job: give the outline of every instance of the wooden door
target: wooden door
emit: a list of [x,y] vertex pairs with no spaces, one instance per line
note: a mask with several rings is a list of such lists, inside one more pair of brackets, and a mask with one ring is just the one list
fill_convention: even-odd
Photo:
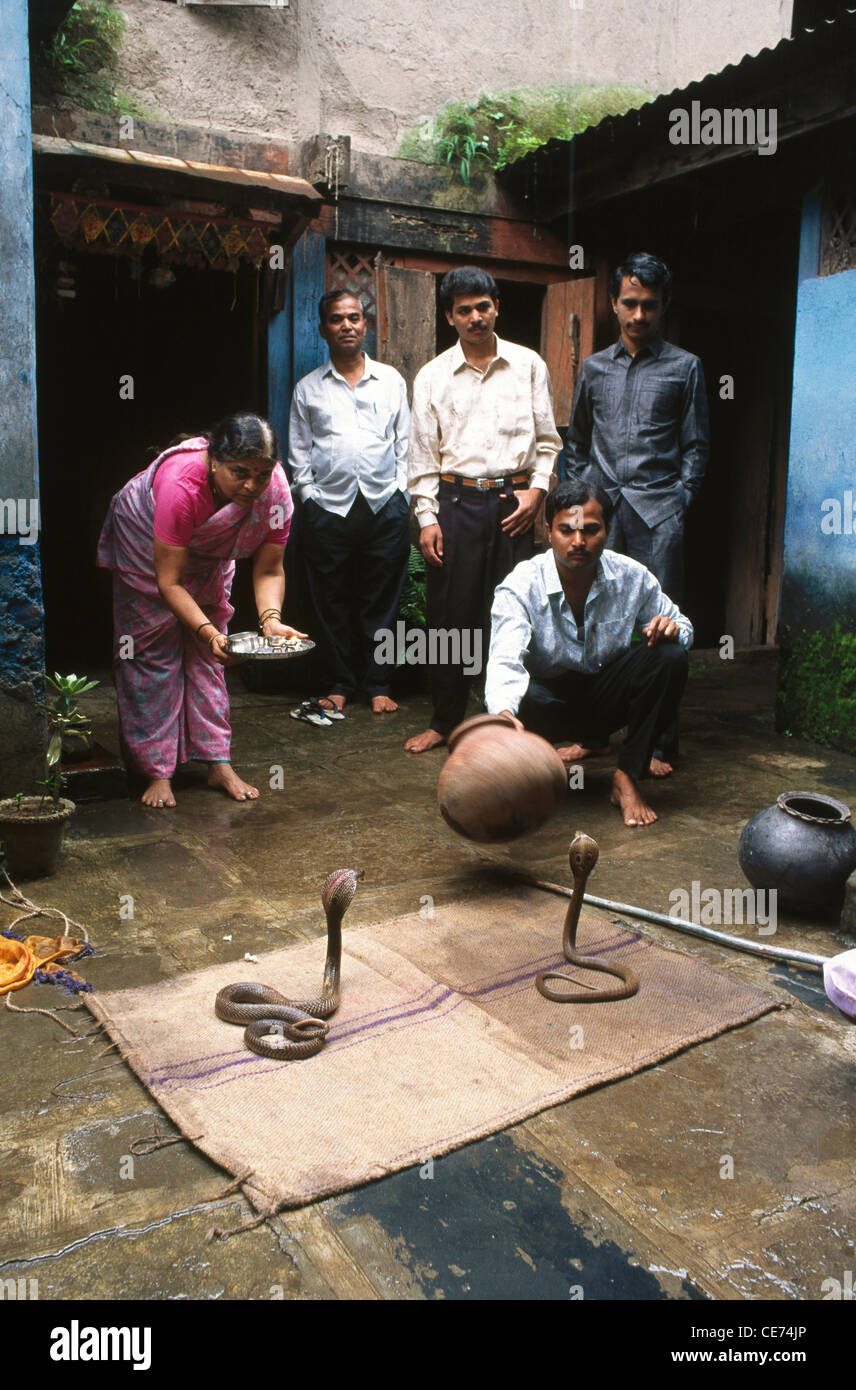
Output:
[[385,264],[379,255],[376,264],[377,311],[377,359],[393,366],[404,376],[410,395],[417,371],[436,355],[436,278],[433,273],[395,267]]
[[542,314],[541,353],[547,364],[553,385],[555,418],[557,425],[563,428],[569,424],[575,387],[580,365],[595,349],[595,276],[546,285]]

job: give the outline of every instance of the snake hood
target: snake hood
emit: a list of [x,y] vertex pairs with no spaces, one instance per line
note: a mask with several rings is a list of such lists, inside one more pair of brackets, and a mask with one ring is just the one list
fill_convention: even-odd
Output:
[[364,869],[345,868],[336,870],[329,874],[323,885],[321,896],[322,904],[326,914],[334,904],[343,914],[355,895],[358,881],[365,877]]

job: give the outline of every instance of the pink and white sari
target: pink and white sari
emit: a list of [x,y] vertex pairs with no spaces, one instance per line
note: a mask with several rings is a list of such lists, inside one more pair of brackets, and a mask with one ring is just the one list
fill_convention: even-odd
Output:
[[[158,590],[154,564],[152,479],[163,461],[179,452],[205,454],[208,442],[197,437],[163,453],[113,497],[98,544],[98,565],[113,570],[114,602],[114,674],[123,744],[133,765],[150,778],[172,776],[178,764],[192,760],[229,761],[231,733],[224,669],[165,604]],[[250,507],[227,503],[196,529],[189,544],[189,558],[183,585],[218,629],[224,632],[233,613],[230,594],[236,559],[252,556],[274,531],[289,528],[293,504],[282,465],[276,464],[269,486]]]

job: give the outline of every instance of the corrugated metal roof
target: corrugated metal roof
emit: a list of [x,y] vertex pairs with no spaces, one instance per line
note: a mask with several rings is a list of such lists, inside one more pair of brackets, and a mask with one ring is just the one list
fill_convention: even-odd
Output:
[[245,188],[263,188],[288,197],[318,204],[323,201],[322,195],[305,179],[275,173],[209,164],[137,150],[125,149],[58,137],[33,134],[33,151],[39,154],[96,158],[121,164],[127,168],[138,168],[186,174],[196,178],[230,184]]
[[762,48],[757,54],[750,54],[716,72],[695,80],[683,88],[676,88],[620,115],[607,117],[569,140],[555,139],[510,166],[509,170],[523,170],[551,150],[566,150],[573,144],[575,151],[581,153],[595,147],[600,140],[615,140],[627,130],[661,122],[664,111],[678,101],[711,100],[718,87],[733,89],[751,85],[756,87],[768,78],[779,80],[810,68],[828,52],[837,57],[851,50],[856,43],[856,7],[832,19],[828,19],[795,35],[782,38],[775,46]]

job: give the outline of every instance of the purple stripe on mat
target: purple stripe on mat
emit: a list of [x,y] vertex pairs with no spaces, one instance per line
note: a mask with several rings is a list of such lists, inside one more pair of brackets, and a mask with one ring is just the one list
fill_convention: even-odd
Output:
[[[454,988],[436,983],[403,1005],[390,1005],[381,1010],[359,1016],[329,1038],[328,1048],[348,1039],[371,1033],[402,1020],[432,1013],[454,993],[467,1000],[476,999],[523,983],[528,985],[543,969],[553,969],[567,964],[563,956],[553,955],[528,963],[524,971],[515,966],[517,973],[509,977],[507,970],[494,977],[480,977],[491,981],[478,989]],[[162,1085],[168,1082],[192,1082],[253,1062],[256,1055],[241,1049],[236,1052],[221,1052],[174,1063],[165,1063],[149,1076],[148,1085]],[[599,948],[603,954],[611,954],[628,946],[651,947],[651,940],[636,933],[630,933],[616,941],[606,938],[601,942],[587,943],[587,954]],[[439,990],[437,997],[425,1003],[417,1003]],[[290,1064],[265,1058],[280,1066]],[[205,1062],[214,1062],[213,1066],[205,1066]]]
[[[207,1062],[216,1062],[220,1059],[226,1059],[224,1065],[228,1063],[228,1059],[235,1056],[235,1049],[223,1049],[217,1052],[172,1063],[162,1063],[157,1072],[152,1074],[154,1080],[165,1080],[170,1075],[180,1075],[186,1068],[199,1066]],[[400,1001],[356,1018],[380,1018],[391,1011],[403,1007]],[[407,999],[407,1005],[414,1003],[435,991],[444,987],[441,983],[436,982],[418,994]]]
[[[205,1085],[198,1086],[194,1089],[205,1091],[227,1085],[236,1080],[269,1072],[271,1067],[278,1067],[294,1065],[307,1066],[309,1061],[299,1062],[279,1061],[261,1058],[247,1050],[244,1054],[244,1070],[239,1074],[231,1075]],[[366,1038],[359,1037],[351,1041],[338,1045],[334,1042],[329,1043],[325,1051],[334,1049],[338,1052],[360,1045]],[[418,1017],[390,1029],[391,1033],[408,1030],[422,1025],[426,1020]],[[447,995],[453,1002],[441,1017],[446,1017],[466,1001],[461,997],[448,990]],[[181,1088],[184,1083],[180,1080],[166,1082],[159,1087],[160,1091],[165,1094]],[[436,1014],[428,1021],[435,1022],[438,1016]],[[209,1073],[201,1073],[199,1077],[203,1078]],[[209,1074],[214,1075],[217,1068]]]
[[[170,1080],[184,1082],[197,1081],[221,1071],[240,1066],[243,1060],[255,1061],[256,1054],[250,1053],[246,1048],[236,1060],[193,1072],[177,1072],[168,1077],[160,1073],[153,1073],[150,1079],[152,1084]],[[401,1018],[406,1019],[432,1012],[456,992],[448,988],[444,988],[436,1000],[416,1008],[406,1009],[390,1018],[383,1019],[371,1024],[366,1024],[353,1031],[359,1034],[397,1022]],[[336,1041],[350,1035],[344,1031],[336,1035]],[[289,1061],[278,1062],[274,1059],[267,1059],[279,1065],[288,1065]],[[332,1046],[334,1040],[331,1036],[328,1046]],[[184,1067],[193,1064],[185,1062]]]
[[[420,1006],[403,1008],[396,1014],[354,1027],[344,1028],[331,1035],[326,1050],[339,1052],[360,1044],[380,1028],[389,1028],[390,1033],[419,1025],[450,999],[456,1000],[451,1009],[445,1010],[443,1016],[447,1016],[462,1003],[502,989],[515,994],[529,988],[545,961],[539,960],[535,969],[531,967],[512,978],[471,992],[444,987],[436,999]],[[232,1081],[268,1071],[271,1064],[278,1067],[292,1065],[288,1060],[262,1059],[244,1048],[229,1055],[231,1060],[193,1072],[185,1070],[188,1066],[197,1065],[205,1059],[182,1063],[171,1075],[164,1069],[151,1075],[146,1084],[168,1090],[180,1089],[185,1083],[203,1081],[220,1073],[232,1072],[213,1085],[228,1084]],[[654,943],[637,935],[629,940],[631,944],[642,944],[647,950]],[[545,958],[556,966],[567,965],[564,956]],[[606,951],[618,949],[627,942],[618,942]],[[201,1086],[196,1089],[208,1090],[212,1086]],[[390,1026],[401,1023],[401,1027]]]

